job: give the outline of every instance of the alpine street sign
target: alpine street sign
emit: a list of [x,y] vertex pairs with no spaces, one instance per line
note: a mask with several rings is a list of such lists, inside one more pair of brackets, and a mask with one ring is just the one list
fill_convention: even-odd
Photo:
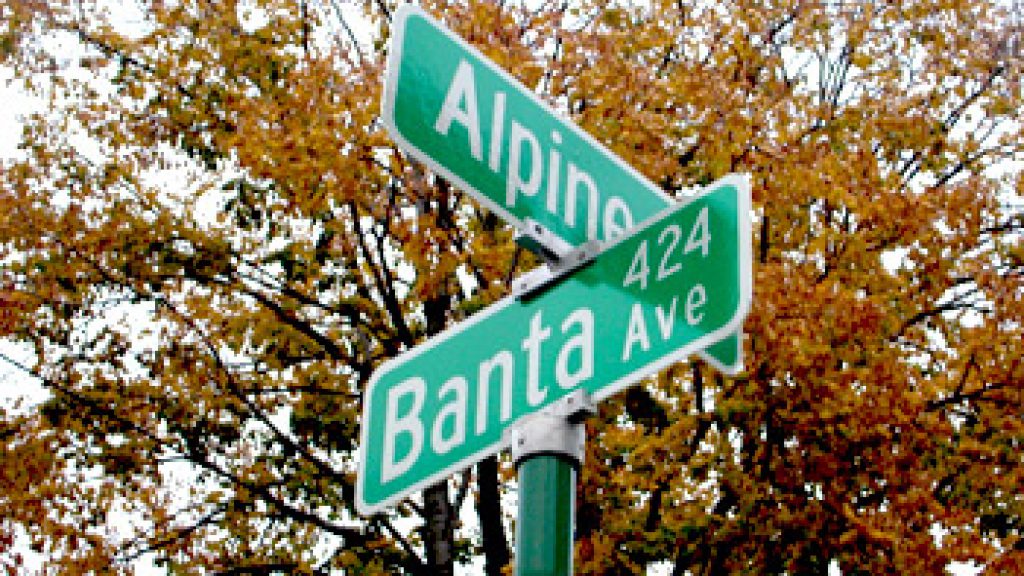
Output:
[[404,149],[520,229],[528,217],[575,246],[589,239],[608,240],[669,205],[671,200],[593,138],[543,103],[534,93],[420,9],[408,3],[394,13],[382,108],[383,120],[393,138]]

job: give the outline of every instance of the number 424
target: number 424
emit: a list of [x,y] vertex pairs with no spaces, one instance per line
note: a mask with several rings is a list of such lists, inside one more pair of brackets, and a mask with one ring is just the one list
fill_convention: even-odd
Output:
[[[660,282],[679,272],[682,268],[682,263],[675,260],[674,254],[678,250],[682,234],[680,226],[674,222],[660,231],[657,240],[657,247],[664,247],[658,266],[655,280]],[[708,209],[706,205],[699,212],[682,249],[683,256],[699,250],[703,258],[708,256],[711,238],[708,223]],[[624,278],[622,286],[626,287],[639,282],[639,289],[646,290],[651,272],[648,254],[648,242],[645,238],[638,246],[629,269]]]

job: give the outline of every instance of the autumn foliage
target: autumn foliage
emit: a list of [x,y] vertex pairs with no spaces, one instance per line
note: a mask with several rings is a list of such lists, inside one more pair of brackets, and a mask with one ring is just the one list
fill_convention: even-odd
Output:
[[[360,519],[353,504],[362,392],[376,365],[507,295],[511,280],[538,262],[513,244],[512,230],[457,189],[407,158],[385,134],[377,116],[391,1],[141,2],[118,13],[113,2],[0,0],[0,59],[45,105],[25,122],[19,155],[2,160],[0,194],[0,361],[23,375],[0,382],[4,396],[17,395],[19,381],[41,382],[50,395],[44,403],[0,411],[0,567],[13,575],[32,563],[56,574],[131,570],[138,558],[177,573],[450,573],[458,563],[495,575],[510,561],[515,477],[506,458],[489,459],[384,515]],[[637,574],[655,566],[670,574],[820,574],[835,566],[845,574],[942,574],[951,561],[974,562],[990,574],[1024,573],[1024,252],[1021,14],[1007,2],[957,1],[856,2],[424,2],[426,8],[676,198],[731,172],[749,172],[754,188],[754,301],[745,329],[745,372],[728,378],[698,360],[678,365],[605,403],[588,423],[588,447],[577,499],[576,572],[583,574]]]

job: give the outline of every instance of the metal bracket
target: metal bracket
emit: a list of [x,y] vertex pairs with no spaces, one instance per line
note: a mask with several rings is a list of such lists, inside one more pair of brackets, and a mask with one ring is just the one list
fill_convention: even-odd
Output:
[[516,230],[514,239],[516,243],[536,254],[549,264],[560,260],[573,250],[573,246],[532,218],[524,218],[523,227]]
[[576,468],[582,465],[585,452],[585,427],[583,423],[587,417],[596,414],[596,405],[586,390],[578,389],[539,411],[521,418],[508,430],[512,437],[511,447],[513,460],[517,468],[525,459],[539,455],[551,455],[567,459]]
[[561,258],[556,261],[550,262],[535,269],[514,280],[512,284],[512,293],[518,300],[527,300],[538,294],[572,272],[591,263],[602,250],[602,243],[597,240],[591,240],[582,244],[577,248],[567,253]]

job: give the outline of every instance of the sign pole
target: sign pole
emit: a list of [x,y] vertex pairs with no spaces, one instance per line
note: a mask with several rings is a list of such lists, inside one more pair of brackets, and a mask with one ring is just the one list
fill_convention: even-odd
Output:
[[515,576],[570,576],[572,572],[576,481],[577,472],[582,464],[585,450],[585,431],[584,418],[597,412],[592,399],[583,390],[578,390],[541,411],[520,419],[512,429],[514,437],[512,453],[518,475],[519,499],[515,544]]
[[518,468],[519,491],[520,497],[516,533],[515,575],[520,576],[569,576],[572,572],[572,547],[575,524],[574,511],[576,480],[576,467],[559,456],[538,455],[521,462]]

